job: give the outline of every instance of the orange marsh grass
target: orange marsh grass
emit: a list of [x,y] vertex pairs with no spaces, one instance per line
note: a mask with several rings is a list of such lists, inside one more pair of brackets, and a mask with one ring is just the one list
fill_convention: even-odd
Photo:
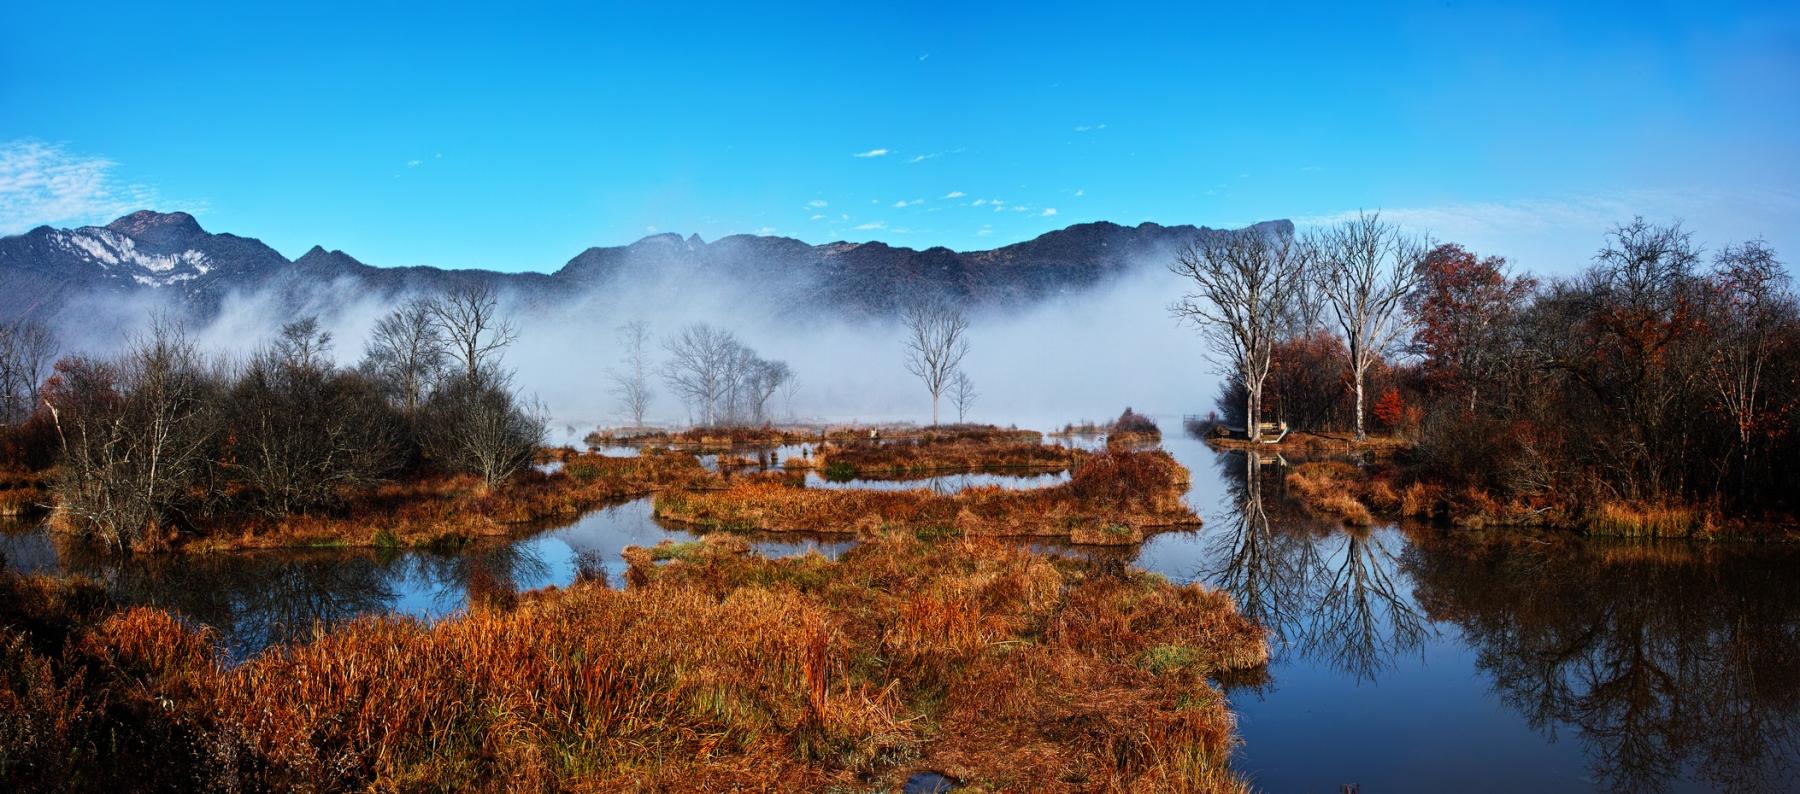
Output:
[[[220,662],[209,638],[150,608],[73,619],[59,637],[0,604],[0,782],[58,781],[58,785],[270,789],[795,790],[896,788],[911,770],[936,769],[984,790],[1244,790],[1226,766],[1235,741],[1231,716],[1209,676],[1266,663],[1265,635],[1216,591],[1088,562],[1050,559],[994,541],[923,542],[899,535],[873,539],[832,562],[817,556],[772,561],[748,554],[733,536],[713,536],[699,548],[660,564],[641,549],[631,555],[633,586],[621,591],[590,584],[525,595],[513,609],[479,609],[428,627],[406,619],[363,619],[230,667]],[[44,587],[10,574],[0,591]]]
[[923,489],[892,491],[853,489],[808,489],[770,478],[736,479],[724,489],[708,491],[671,490],[657,493],[654,508],[659,517],[705,528],[737,530],[851,532],[867,533],[885,530],[979,536],[1035,536],[1066,537],[1080,543],[1125,544],[1141,541],[1146,527],[1198,524],[1200,520],[1184,502],[1189,473],[1164,451],[1091,453],[1076,467],[1069,482],[1045,488],[1012,490],[995,487],[974,488],[947,495]]
[[476,478],[468,476],[426,476],[385,484],[354,496],[344,510],[329,514],[293,515],[274,521],[241,521],[200,527],[199,537],[188,540],[184,547],[190,551],[320,545],[368,546],[391,545],[425,545],[516,533],[522,525],[574,516],[608,501],[645,495],[664,488],[708,487],[719,479],[705,470],[691,454],[647,450],[640,456],[563,455],[563,469],[555,474],[525,471],[498,488],[488,489]]

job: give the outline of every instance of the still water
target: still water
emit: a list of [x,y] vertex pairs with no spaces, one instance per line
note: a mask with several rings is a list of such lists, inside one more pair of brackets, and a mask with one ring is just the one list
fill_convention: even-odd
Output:
[[[1245,742],[1234,763],[1267,791],[1333,791],[1352,783],[1367,791],[1651,791],[1794,790],[1800,780],[1800,552],[1786,546],[1585,541],[1515,532],[1475,536],[1437,528],[1388,526],[1354,532],[1311,518],[1283,498],[1281,461],[1215,453],[1196,440],[1170,436],[1163,445],[1194,473],[1189,500],[1206,521],[1200,530],[1156,535],[1128,555],[1139,565],[1179,581],[1198,581],[1229,591],[1243,610],[1272,630],[1273,660],[1265,674],[1225,683]],[[455,554],[337,550],[106,560],[86,556],[28,527],[0,536],[0,551],[13,569],[78,572],[98,580],[126,601],[164,606],[216,629],[235,657],[311,633],[313,625],[384,611],[434,619],[460,610],[474,581],[525,590],[599,576],[621,583],[624,546],[696,539],[691,533],[657,524],[646,499],[597,510],[566,527]],[[766,554],[840,553],[851,544],[840,536],[752,538]],[[1054,476],[1008,484],[1034,488],[1060,481]]]

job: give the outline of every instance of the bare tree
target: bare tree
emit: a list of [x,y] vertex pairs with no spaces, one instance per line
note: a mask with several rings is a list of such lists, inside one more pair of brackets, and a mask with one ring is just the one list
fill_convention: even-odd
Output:
[[669,356],[664,368],[664,380],[705,426],[711,426],[726,416],[730,408],[729,399],[735,385],[733,376],[740,364],[743,347],[730,332],[702,323],[696,323],[684,327],[663,344]]
[[792,378],[792,371],[787,362],[768,360],[753,356],[746,382],[746,389],[750,399],[750,414],[753,421],[759,424],[769,421],[768,403],[778,390]]
[[221,410],[232,441],[227,469],[249,486],[249,496],[257,509],[272,518],[339,503],[343,488],[373,484],[396,465],[394,423],[368,380],[339,370],[329,359],[330,335],[320,330],[315,318],[305,318],[286,325],[271,346],[254,356],[238,378]]
[[1287,230],[1271,233],[1247,229],[1205,236],[1181,249],[1169,269],[1191,282],[1191,290],[1170,307],[1176,318],[1196,325],[1228,371],[1237,375],[1246,387],[1246,431],[1250,439],[1259,441],[1263,391],[1271,370],[1273,346],[1284,330],[1293,296],[1304,284],[1307,257],[1304,249]]
[[795,406],[796,397],[801,387],[801,380],[797,377],[791,376],[780,387],[783,408],[788,421],[795,421],[797,417]]
[[612,390],[623,413],[630,417],[634,427],[643,427],[645,415],[654,394],[650,386],[651,366],[649,356],[650,335],[648,321],[633,320],[618,327],[618,338],[623,351],[619,369],[611,374]]
[[197,350],[182,332],[166,323],[160,322],[120,360],[114,363],[78,359],[64,369],[65,381],[54,394],[45,397],[65,449],[56,490],[61,519],[113,546],[123,548],[147,536],[155,540],[161,526],[182,504],[194,484],[200,480],[213,434],[213,388]]
[[1422,279],[1421,265],[1430,246],[1424,241],[1405,237],[1397,226],[1380,221],[1379,213],[1360,215],[1320,232],[1312,240],[1317,256],[1313,271],[1314,281],[1347,346],[1355,399],[1355,430],[1357,439],[1365,438],[1365,378],[1368,369],[1394,345],[1404,327],[1403,304]]
[[526,467],[543,442],[546,424],[541,409],[521,407],[510,388],[510,377],[492,366],[478,369],[474,379],[452,378],[440,385],[426,406],[425,447],[431,456],[452,470],[469,472],[480,476],[487,487],[492,488]]
[[429,304],[435,326],[451,359],[459,364],[469,384],[477,384],[482,368],[497,364],[504,349],[517,339],[517,328],[499,315],[498,297],[489,286],[477,284],[457,287]]
[[410,416],[417,413],[444,368],[446,357],[444,344],[437,331],[436,319],[430,301],[415,298],[402,305],[378,322],[366,346],[363,369],[388,395],[393,404]]
[[29,417],[39,404],[40,386],[49,374],[48,369],[55,354],[55,339],[49,328],[40,323],[23,320],[0,326],[0,424],[16,423]]
[[973,385],[972,379],[963,371],[959,369],[954,376],[950,389],[952,401],[956,408],[959,423],[965,422],[968,412],[979,396]]
[[1722,250],[1716,258],[1713,282],[1719,304],[1712,313],[1713,347],[1708,370],[1720,403],[1731,417],[1743,470],[1746,475],[1759,431],[1778,420],[1766,407],[1770,397],[1762,381],[1772,359],[1785,348],[1781,328],[1795,313],[1795,299],[1789,288],[1789,278],[1773,250],[1760,239]]
[[949,385],[969,347],[966,335],[969,323],[963,309],[947,299],[939,297],[922,300],[908,305],[903,312],[905,363],[907,370],[923,382],[932,397],[932,424],[938,424],[940,397]]

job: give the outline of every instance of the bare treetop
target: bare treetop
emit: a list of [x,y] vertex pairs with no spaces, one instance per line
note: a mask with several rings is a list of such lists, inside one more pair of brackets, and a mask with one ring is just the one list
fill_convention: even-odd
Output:
[[474,383],[483,367],[497,360],[505,348],[517,339],[517,328],[512,322],[500,316],[497,295],[487,285],[470,285],[453,289],[430,304],[436,328],[445,341],[448,354],[464,371],[468,382]]
[[1184,247],[1170,266],[1171,271],[1191,282],[1189,292],[1171,306],[1171,312],[1180,320],[1194,324],[1210,344],[1222,365],[1242,378],[1247,390],[1247,432],[1253,440],[1260,436],[1262,390],[1271,370],[1273,346],[1284,330],[1295,292],[1302,287],[1307,257],[1304,248],[1287,232],[1267,233],[1250,228],[1240,231],[1208,236]]
[[944,298],[931,298],[908,305],[903,312],[905,363],[907,370],[924,383],[932,397],[932,423],[938,424],[940,397],[949,385],[969,347],[966,335],[969,324],[966,314],[961,307]]
[[1364,386],[1366,371],[1395,344],[1405,326],[1402,308],[1422,277],[1421,266],[1430,247],[1428,240],[1406,236],[1397,226],[1381,221],[1378,213],[1363,214],[1317,233],[1310,242],[1316,250],[1314,280],[1347,346],[1354,383],[1356,436],[1360,439],[1365,436]]

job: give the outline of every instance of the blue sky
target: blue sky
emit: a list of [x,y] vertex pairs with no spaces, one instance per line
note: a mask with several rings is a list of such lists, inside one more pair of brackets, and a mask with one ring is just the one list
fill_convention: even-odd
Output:
[[0,9],[0,232],[100,221],[130,206],[192,210],[209,229],[259,237],[292,257],[316,243],[380,264],[551,270],[588,245],[625,243],[654,231],[782,234],[813,242],[878,239],[898,245],[988,248],[1088,220],[1232,225],[1281,216],[1314,221],[1377,207],[1406,223],[1552,273],[1581,265],[1611,220],[1679,218],[1710,244],[1760,234],[1793,257],[1800,244],[1800,27],[1796,5],[1665,4],[1494,6],[1442,2],[1371,9],[1344,3],[1282,9],[964,4],[824,5],[779,11],[635,4],[602,9],[532,5],[511,11],[315,3],[275,9],[72,3],[11,3]]

